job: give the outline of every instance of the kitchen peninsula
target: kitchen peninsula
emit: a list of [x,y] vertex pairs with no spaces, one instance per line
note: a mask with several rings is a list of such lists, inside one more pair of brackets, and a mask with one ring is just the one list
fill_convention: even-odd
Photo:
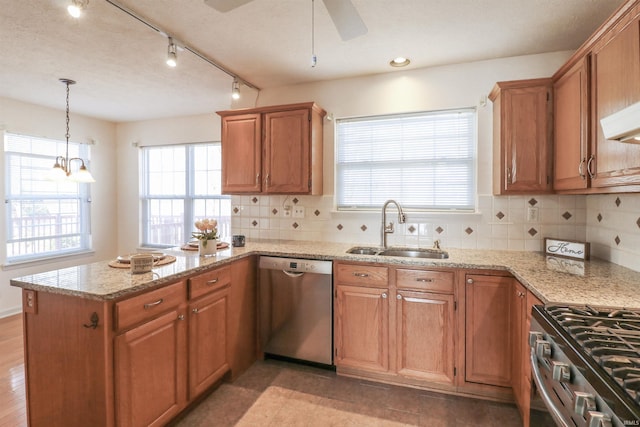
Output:
[[[495,274],[514,278],[531,294],[544,303],[558,302],[599,306],[640,307],[640,273],[597,259],[585,262],[582,276],[557,271],[556,260],[548,260],[542,253],[449,249],[449,259],[420,259],[346,254],[349,244],[290,241],[248,241],[245,247],[222,250],[214,257],[203,258],[179,251],[167,251],[176,258],[176,262],[155,268],[151,273],[131,275],[128,270],[111,268],[106,261],[72,267],[13,279],[11,285],[23,288],[23,311],[25,330],[25,361],[29,425],[132,425],[164,423],[176,416],[224,378],[235,378],[259,357],[256,336],[256,255],[280,256],[330,260],[340,264],[387,266],[391,269],[427,269],[456,272],[455,301],[463,296],[465,279],[469,275]],[[464,322],[458,321],[457,346],[464,348]],[[448,392],[474,394],[473,390],[448,388]],[[146,374],[158,382],[146,383]]]

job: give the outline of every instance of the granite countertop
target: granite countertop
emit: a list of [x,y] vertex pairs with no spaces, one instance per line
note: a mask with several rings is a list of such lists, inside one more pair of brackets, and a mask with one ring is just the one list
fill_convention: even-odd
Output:
[[11,280],[11,285],[23,288],[100,300],[111,300],[120,298],[132,293],[173,281],[252,255],[266,255],[315,259],[386,263],[396,265],[474,269],[504,270],[511,273],[545,303],[563,303],[635,308],[640,308],[640,273],[596,258],[583,263],[547,257],[543,253],[487,250],[445,249],[450,254],[448,259],[423,259],[347,254],[346,250],[356,244],[302,241],[273,241],[248,241],[245,247],[220,250],[215,256],[200,258],[197,252],[181,251],[178,247],[163,252],[176,257],[176,262],[155,268],[151,273],[132,275],[129,270],[109,267],[108,260],[20,277]]

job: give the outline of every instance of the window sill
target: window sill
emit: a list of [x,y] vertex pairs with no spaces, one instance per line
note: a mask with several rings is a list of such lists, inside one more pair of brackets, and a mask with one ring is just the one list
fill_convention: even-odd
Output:
[[85,250],[57,255],[53,255],[45,257],[33,258],[27,260],[13,261],[5,261],[1,269],[5,271],[10,270],[26,268],[36,266],[40,266],[44,264],[48,264],[57,263],[63,260],[69,260],[85,258],[89,256],[93,256],[96,252],[93,250]]

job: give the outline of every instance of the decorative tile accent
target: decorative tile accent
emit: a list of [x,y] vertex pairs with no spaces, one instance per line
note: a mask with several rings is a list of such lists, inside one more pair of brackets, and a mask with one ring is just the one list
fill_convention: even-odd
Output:
[[297,204],[299,201],[299,199],[295,198],[292,200],[294,204]]
[[366,224],[365,226],[364,224],[360,227],[363,232],[367,230]]
[[500,220],[502,220],[505,216],[505,214],[500,211],[496,214],[496,217]]
[[321,212],[320,211],[316,209],[314,212],[315,217],[316,216],[319,216]]
[[276,208],[273,208],[272,213],[273,215],[277,215],[278,211]]
[[569,212],[567,211],[561,215],[563,216],[562,217],[566,219],[564,220],[569,220],[572,216],[573,215]]
[[410,233],[414,233],[416,230],[416,229],[412,224],[408,229],[408,230]]
[[471,227],[467,227],[465,230],[465,232],[469,235],[471,235],[474,231]]
[[621,201],[619,197],[617,197],[615,201],[616,206],[619,207],[622,202]]
[[617,246],[618,245],[619,245],[621,241],[622,240],[618,237],[620,236],[616,236],[614,240]]
[[344,228],[342,224],[338,224],[336,228],[340,231],[344,229],[342,228]]
[[234,207],[233,210],[234,213],[236,214],[240,211],[238,207]]
[[440,234],[445,230],[442,227],[438,226],[435,230],[438,234]]
[[535,198],[531,198],[528,202],[530,206],[535,206],[538,202]]
[[254,196],[251,200],[254,204],[258,202],[258,198]]
[[[603,218],[602,214],[599,213],[597,217],[598,222],[601,222]],[[640,219],[639,220],[640,222]]]
[[251,224],[255,227],[256,226],[258,225],[258,222],[255,220],[253,220]]
[[532,237],[536,235],[537,233],[538,235],[538,231],[534,228],[533,227],[528,230],[528,234],[532,236]]
[[299,225],[297,222],[294,222],[292,225],[293,228],[296,229],[300,226]]

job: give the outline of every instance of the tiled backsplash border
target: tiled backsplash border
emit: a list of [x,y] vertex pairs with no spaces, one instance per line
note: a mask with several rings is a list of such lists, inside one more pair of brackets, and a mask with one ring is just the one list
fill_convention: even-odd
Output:
[[[592,255],[640,271],[640,194],[622,194],[618,195],[561,195],[505,196],[481,195],[478,200],[478,212],[473,214],[421,214],[408,212],[406,224],[397,224],[397,216],[393,208],[389,208],[388,220],[395,222],[396,232],[388,236],[388,244],[431,247],[436,239],[441,241],[441,247],[541,251],[545,237],[550,237],[591,242]],[[232,196],[232,228],[236,234],[244,234],[249,238],[331,241],[368,245],[380,245],[381,212],[351,212],[335,211],[332,196],[258,196]],[[284,217],[285,205],[304,208],[304,218]]]

